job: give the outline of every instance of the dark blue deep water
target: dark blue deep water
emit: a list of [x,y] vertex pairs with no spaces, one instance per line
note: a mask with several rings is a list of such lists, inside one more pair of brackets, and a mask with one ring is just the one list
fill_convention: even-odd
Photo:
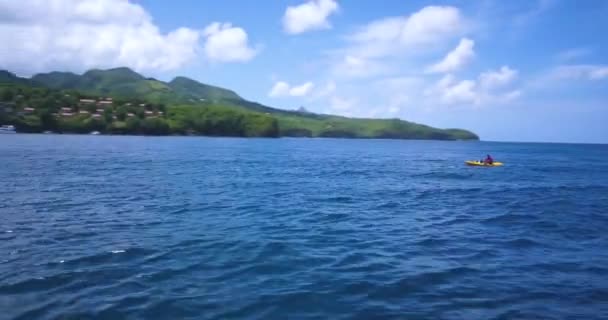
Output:
[[[0,319],[608,319],[608,145],[526,144],[474,142],[304,139],[258,139],[28,135],[2,135],[0,141]],[[501,168],[466,168],[465,159],[478,159],[488,153],[507,164]]]

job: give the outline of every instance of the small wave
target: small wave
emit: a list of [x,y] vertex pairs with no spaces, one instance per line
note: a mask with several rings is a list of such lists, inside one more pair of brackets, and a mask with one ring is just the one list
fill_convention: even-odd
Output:
[[186,213],[190,210],[188,208],[184,207],[185,208],[180,208],[174,209],[168,212],[168,215],[179,215],[185,213]]
[[455,225],[462,224],[470,223],[473,221],[472,218],[465,218],[458,217],[440,222],[434,223],[430,226],[435,227],[447,227]]
[[543,244],[539,242],[531,239],[523,238],[517,238],[519,239],[515,239],[503,242],[503,245],[506,245],[507,247],[520,248],[528,248],[542,245]]
[[454,188],[446,188],[428,189],[419,191],[414,193],[416,199],[421,200],[430,198],[445,197],[452,196],[461,198],[472,197],[477,197],[482,191],[485,196],[488,196],[488,191],[482,188],[474,187],[466,187],[468,188],[460,187]]
[[139,248],[130,248],[128,249],[116,249],[86,256],[82,256],[75,259],[69,261],[70,264],[87,265],[97,265],[106,263],[110,262],[121,261],[125,261],[136,260],[145,258],[157,252],[154,250]]
[[74,273],[69,272],[67,273],[63,273],[47,276],[40,276],[27,279],[14,283],[0,286],[0,293],[7,294],[18,294],[36,292],[44,291],[65,286],[75,281]]
[[376,288],[377,284],[371,281],[365,280],[361,280],[359,281],[355,281],[348,283],[341,288],[338,294],[343,295],[356,295],[361,294],[366,295],[375,288]]
[[538,263],[528,265],[524,265],[519,268],[529,270],[539,270],[544,272],[553,273],[557,272],[566,273],[571,273],[580,271],[582,267],[579,263],[573,262],[544,262]]
[[562,192],[582,194],[589,193],[604,193],[608,192],[608,186],[604,185],[590,184],[588,182],[582,185],[547,185],[531,186],[528,184],[523,184],[522,186],[510,187],[504,187],[501,191],[502,194],[533,194],[544,195],[553,194],[556,192]]
[[353,202],[354,199],[352,197],[346,196],[331,196],[327,197],[317,198],[313,199],[313,200],[317,201],[333,203],[349,203]]
[[331,213],[324,216],[324,220],[336,222],[337,221],[346,219],[350,216],[348,214],[342,213]]
[[378,209],[392,209],[397,208],[401,205],[397,202],[393,201],[387,201],[389,202],[385,202],[375,207]]
[[372,172],[368,170],[344,170],[336,173],[339,176],[356,176],[361,175],[366,176],[370,174]]
[[543,230],[547,231],[554,230],[559,230],[560,228],[560,224],[550,220],[541,220],[543,221],[538,221],[532,224],[533,227],[538,230]]
[[466,174],[462,173],[448,172],[429,172],[427,173],[415,174],[411,177],[418,178],[436,178],[440,179],[457,180],[465,180],[470,178],[474,175],[471,173]]
[[440,271],[430,272],[426,272],[409,276],[397,281],[382,286],[370,293],[370,297],[377,299],[389,299],[397,297],[402,297],[404,294],[409,293],[433,289],[436,285],[457,279],[467,275],[480,273],[478,269],[466,267],[455,267]]
[[356,253],[351,253],[346,255],[342,257],[331,266],[334,268],[338,268],[347,266],[360,264],[366,261],[368,257],[360,253],[358,253],[354,252]]
[[442,246],[448,243],[449,242],[447,239],[431,238],[427,238],[417,242],[416,244],[425,247],[433,247]]
[[530,216],[522,214],[510,213],[506,213],[486,218],[487,219],[482,219],[482,223],[493,224],[505,224],[524,223],[537,220],[537,218]]
[[535,172],[546,173],[555,173],[559,172],[560,174],[567,173],[579,173],[583,171],[586,171],[587,168],[576,166],[548,166],[542,165],[544,166],[535,166],[530,168],[531,170]]
[[584,268],[584,271],[589,273],[594,274],[605,277],[606,276],[608,276],[608,268],[599,266],[592,266]]
[[481,250],[476,252],[467,258],[469,259],[476,262],[486,259],[494,258],[499,256],[499,254],[498,250],[491,250],[487,249],[485,250]]

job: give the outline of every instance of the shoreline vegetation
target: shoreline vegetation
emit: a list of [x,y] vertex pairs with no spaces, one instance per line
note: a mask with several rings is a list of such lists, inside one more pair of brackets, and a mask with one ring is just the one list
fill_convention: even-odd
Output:
[[184,77],[178,77],[169,82],[164,82],[151,78],[147,78],[127,68],[117,68],[106,70],[90,70],[81,75],[67,72],[53,72],[36,75],[30,78],[21,78],[7,71],[0,71],[0,125],[14,125],[19,133],[67,133],[82,134],[95,133],[119,135],[187,135],[241,137],[304,137],[439,140],[479,140],[478,136],[469,131],[460,129],[439,129],[398,119],[376,119],[354,118],[311,113],[303,108],[291,111],[273,108],[243,99],[233,91],[200,83]]

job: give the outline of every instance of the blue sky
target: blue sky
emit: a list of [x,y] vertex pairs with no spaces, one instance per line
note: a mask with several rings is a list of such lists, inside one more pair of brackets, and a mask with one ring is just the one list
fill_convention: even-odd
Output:
[[0,0],[0,42],[9,44],[0,49],[0,67],[25,75],[52,70],[82,71],[95,67],[128,66],[144,74],[168,80],[177,75],[184,75],[200,81],[233,89],[246,98],[279,108],[294,109],[303,106],[311,111],[359,117],[399,118],[445,128],[460,127],[473,130],[485,140],[571,142],[608,142],[608,58],[608,40],[603,34],[608,28],[608,1],[579,2],[560,0],[501,1],[383,1],[381,5],[372,1],[315,0],[307,1],[218,1],[86,0],[22,1]]

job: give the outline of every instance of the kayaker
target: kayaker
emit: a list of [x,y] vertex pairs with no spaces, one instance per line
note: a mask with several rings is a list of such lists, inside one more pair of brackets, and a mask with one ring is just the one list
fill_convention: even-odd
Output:
[[494,162],[493,158],[488,154],[486,157],[485,161],[484,159],[484,164],[487,164],[492,165]]

